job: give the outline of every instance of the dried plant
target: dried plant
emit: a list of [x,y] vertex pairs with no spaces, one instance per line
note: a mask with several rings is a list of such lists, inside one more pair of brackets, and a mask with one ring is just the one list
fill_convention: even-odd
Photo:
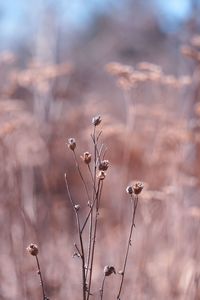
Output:
[[38,268],[37,272],[40,278],[40,282],[42,290],[43,300],[50,300],[46,295],[44,285],[44,283],[41,270],[38,256],[39,250],[38,251],[38,246],[35,244],[30,244],[27,248],[27,250],[30,254],[36,258],[37,270]]
[[[100,212],[103,184],[106,177],[105,171],[107,171],[109,167],[109,161],[104,159],[105,153],[103,144],[100,144],[100,138],[102,130],[97,131],[97,127],[101,124],[101,116],[97,116],[92,119],[93,128],[93,132],[91,135],[93,146],[93,156],[88,152],[84,152],[83,156],[80,156],[83,162],[87,165],[91,178],[91,189],[89,189],[87,185],[76,155],[77,144],[75,138],[68,138],[68,148],[72,151],[78,173],[81,179],[85,189],[88,202],[87,204],[88,208],[88,212],[81,223],[80,216],[80,210],[82,209],[78,203],[75,203],[71,194],[67,175],[65,172],[65,179],[68,196],[75,214],[77,227],[77,231],[79,239],[79,245],[75,244],[76,251],[74,255],[82,260],[82,300],[89,300],[93,294],[92,285],[92,279],[94,264],[96,243],[98,228],[98,220]],[[138,196],[143,188],[143,184],[137,181],[134,185],[127,188],[127,192],[131,197],[132,213],[131,224],[127,248],[125,252],[125,257],[123,269],[120,273],[121,281],[117,298],[119,300],[122,290],[128,257],[129,250],[131,245],[132,232],[135,225],[135,218],[138,201]],[[113,273],[116,273],[114,266],[106,266],[104,269],[104,275],[100,291],[100,296],[103,300],[105,278]],[[88,237],[85,238],[84,233],[86,227],[87,229],[89,220],[89,228]],[[93,158],[93,165],[91,168],[90,165]]]

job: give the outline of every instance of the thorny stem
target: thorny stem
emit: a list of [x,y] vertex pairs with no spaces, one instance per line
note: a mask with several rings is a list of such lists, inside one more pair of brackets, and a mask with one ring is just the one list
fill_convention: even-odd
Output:
[[66,172],[65,175],[65,180],[68,196],[73,208],[76,218],[77,227],[80,244],[81,251],[79,251],[80,255],[81,255],[82,267],[82,286],[83,286],[82,290],[83,296],[83,300],[86,300],[86,283],[85,266],[85,256],[83,242],[81,230],[80,225],[79,215],[72,198],[69,188]]
[[100,291],[100,299],[103,300],[103,299],[104,285],[106,277],[105,274],[102,281],[102,283]]
[[136,211],[138,203],[138,197],[136,194],[134,198],[131,193],[132,212],[132,217],[130,231],[128,241],[126,253],[123,267],[121,277],[121,281],[119,291],[117,297],[118,300],[120,300],[120,297],[124,280],[125,273],[127,262],[129,251],[131,245],[131,241],[133,229],[135,226],[135,219]]
[[45,294],[44,284],[43,280],[40,266],[38,256],[36,255],[35,257],[36,259],[38,271],[38,274],[40,278],[40,282],[42,289],[43,300],[49,300],[49,299]]

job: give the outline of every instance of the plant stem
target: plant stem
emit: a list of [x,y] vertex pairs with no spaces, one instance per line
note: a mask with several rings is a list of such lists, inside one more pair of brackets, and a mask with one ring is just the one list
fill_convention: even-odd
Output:
[[95,247],[97,231],[97,224],[99,212],[99,202],[103,185],[103,181],[99,180],[96,194],[96,209],[95,213],[94,230],[92,240],[91,249],[91,253],[90,270],[88,286],[88,291],[87,300],[89,300],[91,288],[92,273],[93,271],[94,257]]
[[124,263],[121,276],[121,281],[118,294],[117,297],[118,300],[120,300],[120,297],[124,281],[124,279],[126,268],[127,262],[129,251],[131,245],[131,241],[133,229],[135,226],[135,219],[136,211],[138,203],[138,197],[136,194],[134,198],[131,193],[132,212],[132,217],[130,231],[128,240],[127,249],[126,251]]
[[100,292],[100,299],[103,300],[103,299],[104,285],[106,276],[104,275],[102,282],[102,284]]
[[82,264],[82,286],[83,300],[86,300],[86,283],[85,266],[85,255],[83,243],[82,235],[81,231],[79,215],[77,209],[76,210],[75,205],[70,192],[68,182],[66,172],[65,174],[65,180],[68,196],[73,208],[76,218],[77,228],[79,239],[81,251],[80,252]]
[[76,167],[78,171],[80,177],[83,183],[87,196],[89,202],[90,204],[90,198],[87,186],[81,171],[78,161],[77,156],[75,150],[73,152],[75,164],[76,164]]
[[40,281],[42,289],[43,300],[47,300],[48,299],[46,295],[45,294],[44,284],[43,280],[40,266],[38,256],[36,255],[35,257],[36,259],[38,271],[38,274],[40,278]]

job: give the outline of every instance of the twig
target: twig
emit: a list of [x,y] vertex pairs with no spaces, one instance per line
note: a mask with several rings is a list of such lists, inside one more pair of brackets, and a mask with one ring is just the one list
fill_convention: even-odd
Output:
[[43,300],[49,300],[49,298],[45,295],[44,282],[43,280],[40,266],[38,257],[37,255],[35,256],[37,264],[38,272],[37,272],[40,278],[40,281],[42,289]]
[[100,291],[100,299],[102,300],[103,298],[104,286],[106,275],[104,275],[102,282],[102,283]]
[[128,241],[126,253],[123,267],[121,275],[121,281],[118,294],[117,297],[118,300],[120,300],[120,297],[123,285],[124,279],[126,268],[127,262],[129,251],[131,245],[131,241],[133,229],[135,226],[135,219],[136,211],[138,203],[138,197],[137,195],[133,196],[131,193],[132,212],[132,217],[130,231]]
[[76,208],[70,192],[68,182],[66,172],[65,175],[65,180],[68,196],[73,208],[76,218],[77,228],[80,244],[81,251],[79,251],[80,255],[81,255],[82,265],[82,284],[83,288],[82,290],[83,296],[83,300],[86,300],[86,284],[85,267],[85,256],[83,242],[81,230],[79,217],[78,210]]
[[90,204],[90,198],[87,186],[81,171],[78,161],[75,150],[73,150],[74,162],[75,160],[76,167],[78,171],[80,177],[83,183],[87,196],[89,202]]
[[94,230],[92,240],[91,249],[91,253],[90,270],[88,286],[88,291],[87,300],[89,300],[91,287],[92,274],[93,270],[94,258],[95,247],[97,231],[97,224],[99,212],[99,205],[100,197],[103,186],[103,181],[99,179],[98,184],[96,196],[96,206],[95,217]]

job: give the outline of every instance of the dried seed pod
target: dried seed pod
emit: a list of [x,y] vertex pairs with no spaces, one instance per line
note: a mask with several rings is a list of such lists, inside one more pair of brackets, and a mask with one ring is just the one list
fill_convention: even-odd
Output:
[[116,272],[114,266],[110,266],[108,265],[104,267],[104,274],[105,276],[109,276],[113,273],[116,274]]
[[101,116],[99,115],[94,117],[93,116],[92,123],[94,126],[98,126],[101,122]]
[[39,249],[38,251],[38,246],[35,244],[30,244],[27,248],[27,250],[31,255],[36,256],[38,255]]
[[109,161],[107,160],[102,160],[104,161],[100,161],[99,166],[98,165],[99,170],[106,171],[108,169],[109,165]]
[[133,190],[135,195],[136,195],[140,194],[144,187],[144,184],[141,182],[135,182],[133,186]]
[[132,186],[127,186],[126,191],[128,194],[132,195],[133,194],[133,190]]
[[69,138],[68,141],[68,148],[72,150],[73,152],[75,150],[76,146],[76,140],[73,138]]
[[104,171],[100,171],[98,175],[96,176],[100,179],[98,180],[104,180],[106,176],[106,173]]
[[91,156],[92,157],[90,153],[88,152],[84,152],[83,156],[81,156],[81,158],[86,164],[90,164],[91,160]]
[[79,204],[75,204],[74,207],[77,212],[80,208],[80,205]]

